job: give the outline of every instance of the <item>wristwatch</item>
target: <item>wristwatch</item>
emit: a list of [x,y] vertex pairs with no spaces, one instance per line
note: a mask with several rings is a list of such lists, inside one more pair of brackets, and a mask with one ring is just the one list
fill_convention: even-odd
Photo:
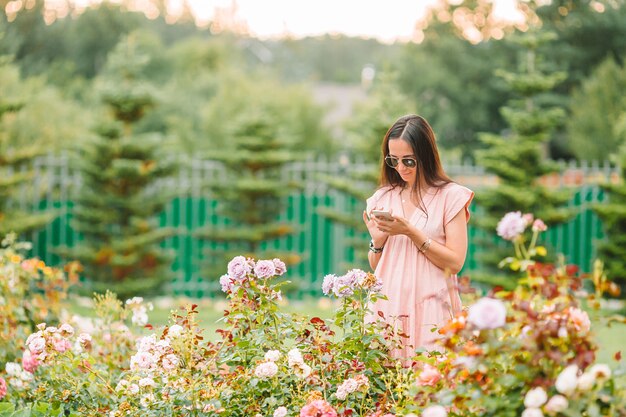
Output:
[[369,250],[374,253],[380,253],[383,251],[384,245],[379,248],[374,247],[374,244],[373,240],[370,240],[369,246]]

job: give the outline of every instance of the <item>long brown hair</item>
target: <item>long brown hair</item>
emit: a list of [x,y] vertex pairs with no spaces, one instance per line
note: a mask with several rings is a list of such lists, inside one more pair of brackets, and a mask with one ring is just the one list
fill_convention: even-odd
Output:
[[406,115],[401,117],[390,127],[385,136],[382,145],[382,152],[383,158],[381,167],[380,186],[405,187],[406,183],[395,169],[386,165],[385,159],[389,154],[389,141],[399,139],[403,140],[409,144],[417,161],[417,179],[411,191],[418,196],[421,209],[426,212],[422,199],[421,183],[420,178],[430,187],[441,188],[452,181],[443,170],[436,142],[436,137],[430,125],[423,117],[416,115]]

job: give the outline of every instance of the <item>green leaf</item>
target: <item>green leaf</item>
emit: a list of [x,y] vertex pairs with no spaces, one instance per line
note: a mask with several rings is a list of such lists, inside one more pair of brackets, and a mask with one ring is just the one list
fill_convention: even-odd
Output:
[[13,404],[6,402],[0,402],[0,416],[11,416],[15,410],[15,406]]

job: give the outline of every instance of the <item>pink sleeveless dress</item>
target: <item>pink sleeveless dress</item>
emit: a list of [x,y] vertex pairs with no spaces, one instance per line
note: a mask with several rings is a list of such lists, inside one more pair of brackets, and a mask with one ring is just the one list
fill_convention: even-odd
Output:
[[[375,318],[380,310],[387,321],[402,329],[408,335],[401,352],[397,352],[397,356],[406,358],[414,355],[416,348],[434,349],[438,333],[432,331],[433,327],[443,325],[462,308],[457,286],[456,275],[447,274],[428,260],[407,236],[397,235],[388,238],[374,274],[383,281],[382,294],[386,295],[389,300],[380,300],[370,306]],[[445,226],[463,209],[468,222],[470,217],[469,206],[475,194],[471,190],[455,183],[450,183],[441,188],[430,188],[423,199],[428,215],[418,208],[411,214],[409,221],[433,240],[441,244],[446,244]],[[367,201],[367,213],[376,207],[387,211],[391,210],[395,216],[403,216],[400,193],[401,188],[381,187]]]

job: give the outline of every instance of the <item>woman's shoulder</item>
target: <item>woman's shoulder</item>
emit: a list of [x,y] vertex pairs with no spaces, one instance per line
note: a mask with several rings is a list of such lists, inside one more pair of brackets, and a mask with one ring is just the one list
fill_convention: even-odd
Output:
[[439,188],[441,189],[439,190],[445,194],[445,195],[458,194],[462,194],[464,195],[469,194],[473,194],[472,190],[466,187],[455,182],[450,182]]
[[378,199],[382,197],[384,195],[392,191],[393,187],[389,185],[384,185],[386,186],[382,186],[375,190],[375,191],[369,199]]
[[374,205],[378,202],[386,195],[391,192],[392,192],[393,188],[392,186],[386,185],[387,186],[382,186],[377,189],[376,190],[366,201],[368,205],[374,204]]

